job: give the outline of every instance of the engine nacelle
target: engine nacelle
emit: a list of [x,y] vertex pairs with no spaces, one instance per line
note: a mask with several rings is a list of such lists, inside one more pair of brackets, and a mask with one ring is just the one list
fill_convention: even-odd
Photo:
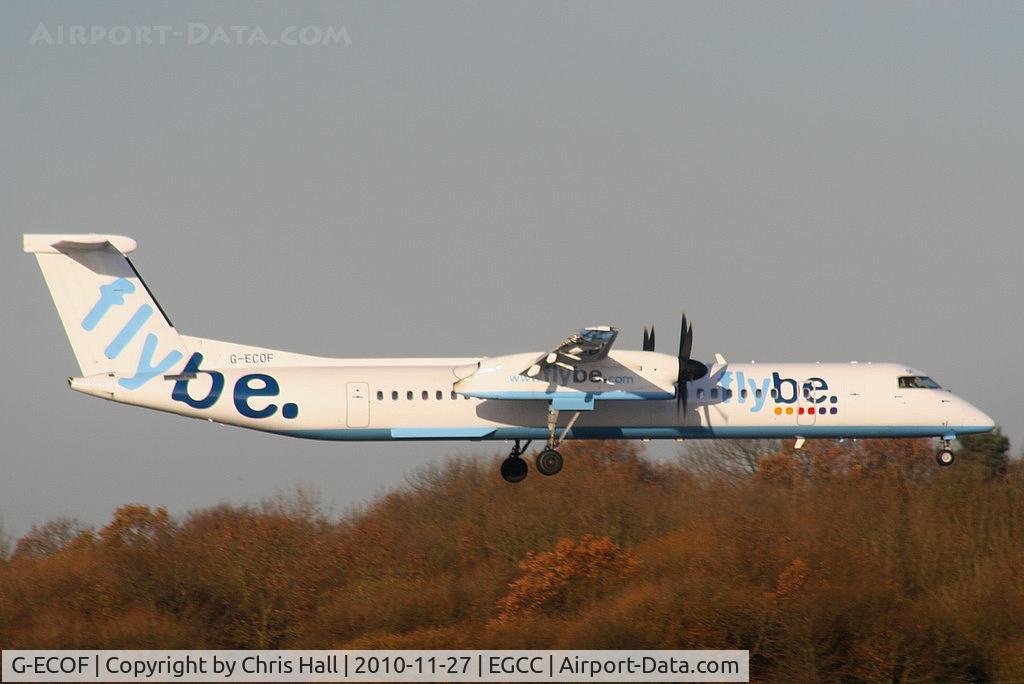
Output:
[[483,359],[474,373],[457,382],[454,388],[457,393],[467,396],[486,399],[553,399],[557,395],[592,395],[594,400],[662,400],[674,398],[678,362],[675,357],[655,352],[629,351],[613,351],[599,361],[567,367],[557,365],[547,367],[531,378],[525,372],[534,362],[539,353],[523,353]]

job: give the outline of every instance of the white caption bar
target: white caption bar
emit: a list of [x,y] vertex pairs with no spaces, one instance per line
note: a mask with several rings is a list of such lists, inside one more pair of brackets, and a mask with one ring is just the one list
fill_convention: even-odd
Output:
[[512,682],[525,681],[582,682],[668,681],[683,682],[749,682],[749,652],[745,650],[568,650],[546,651],[510,650],[481,651],[461,650],[353,650],[349,651],[309,650],[7,650],[2,652],[2,680],[6,682],[101,681],[192,682],[224,681],[243,682],[269,681],[286,682],[348,681],[413,682]]

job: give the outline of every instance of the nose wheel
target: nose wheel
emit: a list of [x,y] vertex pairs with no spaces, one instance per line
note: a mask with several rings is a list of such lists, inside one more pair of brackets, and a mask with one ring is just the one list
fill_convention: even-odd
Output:
[[955,460],[955,455],[951,448],[951,444],[949,439],[942,439],[940,447],[936,454],[936,461],[938,465],[944,467],[952,465]]

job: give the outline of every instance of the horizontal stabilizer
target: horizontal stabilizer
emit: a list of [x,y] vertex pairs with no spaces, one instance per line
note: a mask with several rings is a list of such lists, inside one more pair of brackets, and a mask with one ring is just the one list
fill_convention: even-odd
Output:
[[117,235],[87,234],[25,234],[23,238],[24,251],[28,253],[42,253],[57,254],[75,251],[84,251],[104,249],[109,246],[125,256],[137,248],[136,240],[128,237]]

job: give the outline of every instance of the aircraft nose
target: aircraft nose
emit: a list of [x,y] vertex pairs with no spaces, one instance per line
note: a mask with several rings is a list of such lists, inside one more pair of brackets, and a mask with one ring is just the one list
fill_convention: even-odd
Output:
[[965,401],[964,400],[961,415],[961,424],[965,432],[976,433],[982,433],[992,430],[995,426],[994,420],[984,412]]

